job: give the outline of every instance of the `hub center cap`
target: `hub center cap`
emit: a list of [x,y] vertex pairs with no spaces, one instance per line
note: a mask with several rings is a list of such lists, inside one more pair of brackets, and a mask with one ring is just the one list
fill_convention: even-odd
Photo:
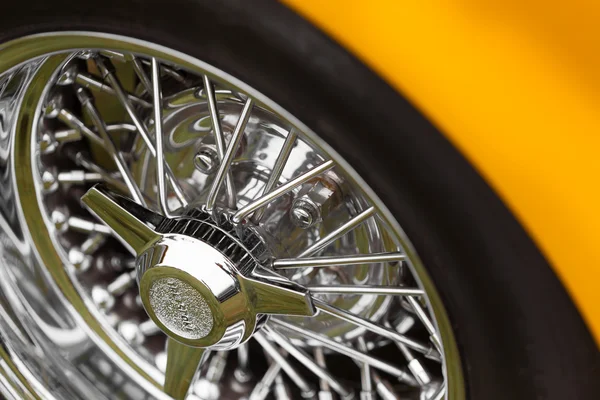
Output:
[[198,339],[206,337],[212,330],[214,323],[213,316],[207,301],[194,287],[185,281],[172,277],[165,277],[157,279],[151,283],[148,295],[150,308],[152,309],[156,317],[168,330],[182,337],[189,339]]
[[[166,334],[183,343],[196,347],[209,347],[230,348],[240,344],[253,332],[260,316],[256,313],[250,299],[245,277],[238,268],[245,265],[244,261],[256,268],[257,263],[244,247],[218,228],[199,220],[183,218],[169,221],[158,228],[162,231],[180,231],[184,233],[164,233],[158,241],[138,257],[138,273],[140,293],[143,305],[149,315]],[[191,232],[196,232],[196,237],[189,236]],[[215,241],[211,243],[200,239]],[[230,253],[227,257],[222,251]]]
[[[149,316],[165,334],[181,343],[189,346],[224,350],[236,347],[248,340],[269,314],[311,316],[316,313],[309,294],[305,288],[279,275],[262,265],[260,259],[267,260],[268,252],[261,238],[253,230],[245,229],[242,238],[238,237],[231,223],[225,222],[217,226],[207,213],[197,210],[189,210],[185,215],[174,218],[163,217],[101,187],[94,187],[82,197],[82,201],[99,218],[112,228],[119,238],[136,253],[137,277],[142,303]],[[154,230],[147,225],[155,225]]]

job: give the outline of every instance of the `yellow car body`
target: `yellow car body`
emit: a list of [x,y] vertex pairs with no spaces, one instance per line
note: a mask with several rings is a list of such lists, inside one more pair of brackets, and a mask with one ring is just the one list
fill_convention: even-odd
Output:
[[448,138],[478,170],[508,206],[535,241],[569,292],[599,345],[600,343],[600,198],[600,2],[592,0],[575,0],[568,2],[534,0],[526,1],[427,0],[415,1],[387,0],[370,1],[348,0],[285,0],[286,4],[333,37],[415,104]]

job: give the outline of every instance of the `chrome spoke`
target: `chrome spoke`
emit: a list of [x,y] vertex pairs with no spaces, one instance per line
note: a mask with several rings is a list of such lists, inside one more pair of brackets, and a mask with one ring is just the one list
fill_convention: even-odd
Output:
[[[154,144],[147,130],[131,104],[124,89],[115,74],[112,65],[104,61],[100,58],[94,58],[96,64],[103,75],[103,78],[106,79],[114,90],[119,101],[126,111],[153,157],[157,157],[157,152]],[[188,203],[185,195],[168,163],[164,167],[170,183],[180,203],[185,207]]]
[[[181,73],[174,69],[170,67],[165,65],[161,65],[160,68],[162,74],[167,75],[179,82],[183,84],[186,84],[187,82],[185,77],[181,75]],[[150,63],[148,60],[142,59],[141,62],[146,65],[149,65]]]
[[369,320],[365,319],[326,303],[320,300],[314,299],[313,302],[317,309],[368,330],[391,340],[400,342],[411,348],[428,356],[436,358],[437,354],[435,349],[415,340],[409,338],[394,331],[384,327]]
[[77,152],[77,153],[71,156],[76,164],[94,173],[101,175],[104,181],[112,187],[119,190],[122,193],[127,193],[128,189],[126,185],[116,176],[111,175],[109,172],[100,167],[84,156],[81,152]]
[[[373,389],[373,384],[372,379],[371,368],[368,363],[363,363],[360,368],[361,368],[361,400],[374,400],[375,396]],[[358,347],[362,352],[367,353],[367,347],[363,337],[359,337],[357,341],[358,341]]]
[[[169,209],[167,197],[168,197],[168,191],[165,179],[165,164],[163,146],[163,132],[162,109],[162,92],[160,84],[159,68],[159,64],[156,58],[152,58],[152,62],[151,66],[152,72],[152,80],[151,85],[153,97],[153,104],[155,127],[155,135],[156,155],[155,159],[156,177],[158,189],[158,202],[163,215],[170,217],[172,216]],[[141,65],[138,64],[140,69],[140,73],[147,79]],[[150,85],[150,82],[145,83]]]
[[135,201],[142,206],[146,206],[146,203],[136,182],[131,173],[128,166],[121,153],[117,148],[112,138],[108,133],[104,122],[93,104],[93,99],[84,88],[80,88],[76,90],[78,98],[84,108],[90,117],[101,137],[106,151],[108,152],[118,169],[128,188],[130,194]]
[[201,374],[198,380],[198,387],[203,388],[200,390],[205,390],[210,393],[212,393],[219,390],[218,387],[223,377],[227,363],[227,360],[229,352],[223,351],[215,351],[210,353],[210,359],[203,362],[208,362],[206,369],[203,374]]
[[238,347],[237,351],[238,359],[238,364],[234,372],[234,377],[240,382],[244,383],[249,381],[252,377],[252,373],[249,366],[249,347],[247,342]]
[[272,361],[266,372],[258,383],[256,384],[249,397],[249,400],[262,400],[266,399],[270,392],[273,385],[280,373],[282,367],[280,363]]
[[[73,83],[91,90],[95,90],[115,96],[116,94],[115,90],[111,87],[105,84],[100,80],[90,75],[74,70],[66,70],[59,78],[58,84],[69,84]],[[126,93],[127,98],[132,102],[143,107],[148,108],[152,106],[150,103],[130,93]]]
[[95,223],[91,221],[78,217],[69,217],[67,221],[68,227],[73,230],[84,233],[97,233],[107,235],[113,234],[108,226],[101,224]]
[[430,339],[436,348],[440,353],[443,353],[442,347],[438,335],[437,331],[424,309],[422,308],[417,299],[411,297],[407,297],[407,300],[411,306],[414,310],[416,314],[423,324],[430,335]]
[[289,400],[293,398],[293,395],[288,385],[283,379],[280,373],[275,379],[274,393],[276,400]]
[[82,244],[80,247],[80,251],[85,255],[91,255],[95,253],[106,241],[107,234],[102,233],[91,233],[88,237]]
[[437,391],[431,396],[430,400],[442,400],[444,397],[446,393],[446,388],[445,384],[441,384]]
[[[327,380],[320,378],[320,383],[319,381],[320,389],[318,395],[319,399],[324,398],[330,399],[333,398],[333,394],[330,388],[329,382]],[[325,357],[322,347],[315,347],[313,351],[314,355],[314,359],[318,366],[323,369],[327,368],[326,364]]]
[[207,198],[206,203],[206,208],[208,212],[212,212],[214,208],[220,189],[229,171],[235,155],[243,137],[244,131],[254,105],[253,100],[249,97],[245,103],[235,128],[230,142],[220,164]]
[[[59,119],[64,122],[64,120],[69,121],[66,123],[71,129],[64,129],[55,131],[53,136],[57,143],[69,143],[78,141],[82,139],[82,131],[81,126],[84,125],[82,121],[75,122],[76,117],[66,111]],[[106,125],[106,131],[110,133],[117,132],[133,132],[137,130],[134,125],[123,123],[118,124],[112,124]],[[88,137],[94,133],[89,128],[86,134]],[[90,140],[97,142],[100,138],[97,137]]]
[[[214,133],[215,141],[220,162],[222,162],[225,156],[226,148],[225,139],[222,131],[213,84],[209,79],[207,75],[203,75],[204,86],[209,107],[213,132]],[[231,210],[236,208],[236,194],[232,176],[229,170],[226,176],[226,190],[228,202],[228,206]]]
[[235,213],[231,220],[235,224],[241,223],[248,215],[276,199],[290,192],[295,188],[319,175],[324,172],[334,167],[335,163],[331,160],[329,160],[291,180],[273,190],[248,204]]
[[361,363],[364,363],[383,371],[411,385],[416,385],[415,381],[405,372],[389,363],[375,357],[334,340],[326,336],[273,317],[269,322],[307,338],[318,342],[329,349],[349,357]]
[[120,275],[113,281],[107,285],[107,289],[111,294],[116,295],[120,295],[122,294],[135,283],[136,273],[135,271],[130,271]]
[[342,225],[307,248],[298,255],[297,258],[309,257],[313,255],[360,225],[376,213],[376,209],[374,207],[370,207],[357,215]]
[[378,395],[384,400],[400,400],[402,399],[398,396],[389,382],[383,379],[376,373],[372,371],[372,377],[376,385],[376,390]]
[[[131,61],[133,68],[141,83],[145,89],[147,93],[155,93],[154,81],[158,79],[159,75],[155,78],[154,75],[154,70],[152,73],[153,75],[152,82],[149,78],[143,68],[142,64],[139,59],[135,56],[131,54]],[[154,69],[154,64],[156,63],[156,59],[152,57],[151,64],[151,68]],[[154,103],[154,107],[156,107],[156,103]]]
[[61,109],[58,114],[57,119],[59,120],[69,127],[79,132],[89,140],[97,145],[104,147],[104,142],[100,136],[95,133],[82,122],[79,118],[74,115],[69,111],[65,109]]
[[[69,143],[78,141],[83,138],[82,134],[79,128],[71,128],[69,129],[63,129],[55,131],[53,135],[54,140],[59,143]],[[107,128],[108,131],[108,125]]]
[[302,350],[298,348],[281,335],[269,327],[267,326],[263,328],[275,342],[301,363],[308,369],[321,379],[327,382],[327,384],[343,398],[351,398],[354,394],[327,371],[316,363],[313,359]]
[[195,374],[197,370],[204,360],[207,353],[205,349],[186,346],[173,339],[169,338],[167,344],[167,366],[165,374],[164,392],[177,400],[183,400],[186,396]]
[[[404,344],[399,342],[394,342],[407,361],[408,363],[408,368],[412,374],[415,378],[419,385],[423,386],[429,384],[432,379],[423,365],[413,354],[411,350]],[[395,329],[386,321],[383,325],[390,329]]]
[[415,288],[394,287],[386,286],[353,285],[352,285],[309,285],[305,287],[311,292],[315,294],[344,294],[353,295],[360,294],[406,296],[420,296],[424,294],[423,290]]
[[[270,193],[280,180],[281,175],[290,155],[293,148],[296,143],[297,135],[295,130],[291,128],[285,140],[271,172],[268,180],[263,190],[263,195]],[[256,211],[252,217],[252,222],[257,225],[258,225],[264,213],[265,208],[261,208]]]
[[278,259],[273,261],[273,269],[291,269],[311,267],[327,267],[334,266],[355,265],[364,264],[402,261],[406,259],[406,255],[404,253],[396,252],[392,252],[388,253],[375,253],[363,255],[334,256],[322,257]]
[[88,172],[81,170],[72,170],[67,172],[62,172],[57,175],[57,181],[62,184],[78,184],[95,183],[104,181],[104,177],[100,173],[94,172]]
[[265,338],[261,332],[257,332],[254,336],[254,338],[263,348],[268,355],[272,358],[274,363],[278,363],[281,367],[281,368],[298,387],[302,393],[303,396],[308,398],[314,396],[314,390],[310,384],[302,376],[276,348],[269,340]]

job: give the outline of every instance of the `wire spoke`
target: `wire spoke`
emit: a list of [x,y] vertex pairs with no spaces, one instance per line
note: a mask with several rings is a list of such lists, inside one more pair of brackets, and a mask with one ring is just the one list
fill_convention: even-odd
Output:
[[357,294],[376,295],[407,296],[420,296],[424,294],[423,290],[416,288],[394,287],[387,286],[351,285],[309,285],[305,287],[314,294],[344,294],[353,295]]
[[351,323],[357,326],[362,327],[372,332],[380,335],[393,341],[397,341],[402,343],[409,347],[434,359],[438,358],[439,355],[434,348],[413,339],[411,339],[399,333],[351,313],[326,303],[318,299],[313,299],[313,302],[316,308],[326,313]]
[[[313,351],[315,363],[316,362],[320,368],[326,369],[327,367],[324,353],[323,348],[319,347],[314,347]],[[319,398],[327,398],[329,399],[333,397],[330,387],[329,382],[326,380],[321,378],[319,384],[320,385]]]
[[[131,60],[133,68],[140,81],[144,87],[147,93],[153,93],[154,89],[153,82],[155,78],[153,77],[153,81],[151,82],[143,68],[142,64],[139,59],[135,56],[131,54]],[[151,69],[153,64],[156,62],[154,57],[151,61]]]
[[[268,180],[263,190],[263,195],[270,193],[279,181],[284,168],[288,160],[297,138],[297,134],[295,130],[291,128],[285,140],[281,150],[277,158]],[[261,220],[265,210],[265,208],[259,208],[254,214],[252,218],[252,222],[257,225]]]
[[439,339],[437,331],[424,309],[422,308],[417,299],[411,297],[407,297],[407,300],[411,306],[414,310],[416,314],[423,324],[430,335],[430,339],[438,351],[441,353],[443,352],[440,339]]
[[[94,58],[95,61],[104,78],[114,90],[119,101],[126,111],[153,157],[157,157],[157,153],[156,148],[147,130],[131,104],[124,89],[114,72],[112,64],[106,62],[101,58]],[[188,202],[185,195],[168,163],[165,163],[165,170],[170,183],[179,201],[183,207],[187,206]]]
[[292,269],[310,267],[350,266],[354,265],[387,262],[398,262],[406,259],[406,255],[399,252],[389,252],[387,253],[375,253],[364,255],[332,256],[324,257],[300,258],[278,259],[273,262],[273,269]]
[[206,208],[208,212],[212,212],[214,208],[218,195],[220,189],[229,171],[235,155],[243,137],[244,131],[251,113],[254,104],[252,99],[250,97],[246,100],[238,121],[234,130],[232,138],[222,159],[220,165],[209,192],[206,203]]
[[[75,78],[75,83],[76,83],[91,90],[95,90],[111,95],[116,96],[116,93],[113,88],[105,84],[101,81],[94,77],[84,73],[78,72]],[[130,93],[126,93],[127,97],[131,102],[146,108],[152,107],[150,103]]]
[[[83,135],[87,138],[92,142],[102,147],[104,146],[104,142],[100,136],[95,133],[82,122],[79,118],[74,115],[69,111],[63,108],[59,113],[57,118],[66,125],[76,131]],[[64,135],[68,137],[70,135],[66,134]]]
[[372,371],[372,378],[376,385],[376,389],[377,393],[381,399],[386,400],[400,400],[402,399],[398,396],[389,382],[383,379],[376,373]]
[[[53,135],[55,140],[59,143],[69,143],[78,141],[82,139],[82,130],[80,126],[83,125],[83,121],[79,124],[75,123],[68,112],[62,113],[62,111],[58,118],[69,126],[69,129],[56,130]],[[120,124],[114,124],[106,125],[106,131],[110,133],[117,132],[128,132],[137,131],[134,125],[122,123]],[[100,137],[89,138],[100,145]],[[88,129],[86,136],[92,135],[94,132]]]
[[442,383],[436,392],[431,396],[431,400],[442,400],[444,397],[446,393],[446,385],[443,383]]
[[237,360],[238,362],[235,370],[234,371],[234,375],[238,381],[243,382],[248,382],[252,377],[252,373],[250,369],[249,354],[249,347],[248,343],[244,343],[237,348]]
[[99,133],[104,145],[104,149],[108,152],[110,156],[115,163],[124,180],[130,194],[135,201],[142,206],[146,206],[146,203],[138,186],[133,177],[123,156],[116,146],[112,138],[108,133],[104,122],[97,110],[93,104],[93,98],[88,94],[86,89],[82,88],[77,88],[77,96],[82,105],[87,112]]
[[[371,366],[367,363],[363,363],[360,365],[361,381],[361,400],[373,400],[374,398],[373,386],[371,370]],[[363,337],[359,337],[357,340],[360,351],[367,354],[368,349]]]
[[235,224],[241,223],[248,215],[267,204],[291,191],[295,188],[328,170],[334,167],[335,163],[331,160],[329,160],[291,180],[272,191],[251,202],[239,210],[232,218],[232,222]]
[[[217,107],[217,103],[215,95],[214,87],[207,75],[203,75],[203,81],[208,102],[212,126],[216,144],[219,161],[222,162],[225,156],[226,148],[225,139],[221,127],[220,119]],[[226,190],[229,208],[235,209],[237,204],[236,193],[232,176],[229,170],[226,176]]]
[[416,385],[415,380],[405,372],[391,364],[368,354],[336,341],[326,336],[276,318],[271,318],[270,322],[282,328],[300,335],[304,337],[318,342],[325,347],[351,358],[359,362],[364,363],[387,373],[411,385]]
[[[411,350],[406,347],[403,343],[397,342],[396,341],[396,345],[400,351],[406,359],[408,363],[408,367],[412,374],[420,385],[423,386],[431,382],[431,378],[426,369],[417,358],[415,358]],[[393,329],[387,320],[384,324],[387,328]]]
[[266,372],[258,383],[256,384],[249,397],[249,400],[262,400],[266,399],[276,379],[279,375],[282,368],[281,364],[277,362],[272,362]]
[[[76,152],[75,154],[70,153],[70,156],[76,164],[88,170],[101,176],[106,183],[113,187],[117,189],[122,193],[129,193],[128,188],[126,184],[121,180],[119,175],[113,175],[96,164],[89,159],[80,152]],[[150,200],[147,196],[142,193],[147,202]]]
[[[152,58],[151,66],[152,74],[152,83],[153,103],[155,127],[155,134],[156,154],[155,161],[156,175],[158,190],[158,202],[161,210],[165,216],[170,217],[172,216],[169,209],[167,200],[168,192],[165,179],[165,164],[163,148],[163,132],[162,109],[162,94],[160,82],[159,68],[159,64],[156,58]],[[142,68],[141,72],[145,75]]]
[[321,379],[327,382],[330,387],[344,398],[350,398],[354,393],[346,387],[326,370],[320,366],[308,355],[302,350],[298,348],[281,335],[269,327],[267,326],[263,328],[275,342],[301,363],[308,369]]
[[360,225],[376,213],[376,209],[374,207],[370,207],[357,215],[330,233],[311,245],[298,255],[298,258],[309,257],[313,255]]
[[314,389],[306,380],[275,347],[260,331],[254,334],[254,338],[263,348],[268,355],[272,358],[274,363],[278,363],[281,367],[281,368],[298,387],[301,391],[304,397],[309,398],[314,395]]

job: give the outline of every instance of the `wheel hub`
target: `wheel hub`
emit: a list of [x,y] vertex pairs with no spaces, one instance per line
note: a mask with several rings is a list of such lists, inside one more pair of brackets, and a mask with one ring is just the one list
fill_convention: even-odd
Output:
[[191,346],[229,348],[234,347],[247,340],[254,329],[260,316],[255,313],[251,304],[250,294],[246,289],[240,269],[248,271],[255,268],[258,264],[249,251],[224,232],[211,225],[195,219],[180,219],[171,221],[166,225],[183,226],[182,232],[196,231],[194,236],[175,233],[166,234],[138,258],[138,270],[140,294],[144,307],[152,320],[169,336]]
[[[192,210],[182,217],[171,218],[163,217],[139,206],[127,199],[109,192],[101,187],[93,187],[81,200],[89,209],[113,229],[120,238],[136,252],[137,277],[142,303],[149,316],[166,335],[187,346],[224,350],[234,348],[247,341],[266,318],[265,314],[275,314],[306,316],[315,315],[315,310],[308,292],[302,287],[262,267],[257,257],[268,258],[268,253],[262,240],[252,229],[243,229],[242,240],[235,236],[233,226],[226,221],[217,226],[210,222],[210,214],[197,210]],[[153,231],[144,221],[157,226]]]

